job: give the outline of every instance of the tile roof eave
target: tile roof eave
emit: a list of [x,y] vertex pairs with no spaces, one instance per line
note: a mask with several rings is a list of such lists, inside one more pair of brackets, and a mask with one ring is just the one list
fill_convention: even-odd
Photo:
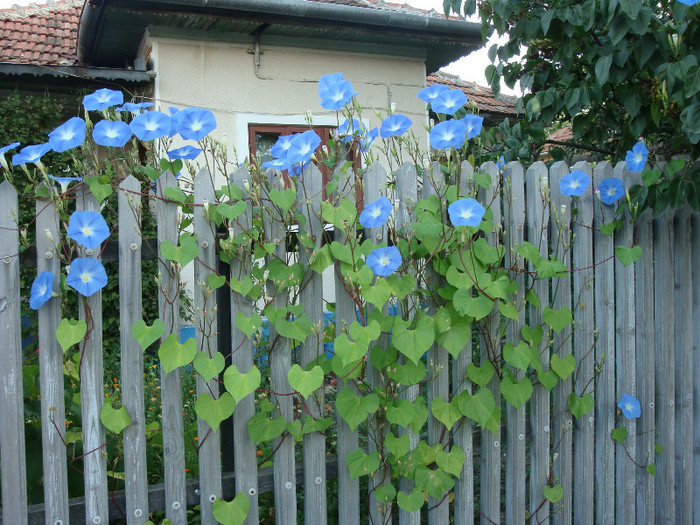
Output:
[[29,75],[37,77],[58,77],[91,80],[123,81],[127,82],[136,83],[150,82],[157,75],[152,71],[142,71],[122,69],[72,66],[9,62],[0,62],[0,75]]

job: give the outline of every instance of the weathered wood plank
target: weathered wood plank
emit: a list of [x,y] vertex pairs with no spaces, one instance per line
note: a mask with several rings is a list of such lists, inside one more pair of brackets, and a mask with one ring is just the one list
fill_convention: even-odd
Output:
[[[41,399],[44,500],[47,506],[46,523],[52,525],[59,519],[67,525],[69,521],[68,501],[67,454],[59,429],[66,428],[58,423],[65,421],[65,409],[63,359],[63,352],[57,342],[56,331],[61,319],[61,301],[53,297],[37,311],[39,330],[38,334]],[[38,258],[36,262],[38,275],[42,272],[51,272],[54,276],[52,288],[54,292],[58,293],[61,271],[60,251],[57,242],[60,238],[60,227],[55,203],[50,200],[36,200],[36,238]]]
[[[530,404],[530,467],[529,490],[529,512],[537,523],[548,523],[550,509],[544,498],[543,491],[548,482],[550,473],[550,393],[544,385],[535,383]],[[548,249],[549,216],[548,191],[549,184],[559,184],[559,181],[550,181],[545,163],[537,162],[526,171],[526,209],[528,241],[537,247],[542,255],[547,255]],[[535,282],[532,288],[539,299],[540,303],[539,307],[529,306],[529,326],[536,327],[543,324],[542,311],[549,303],[549,281],[543,279]],[[545,371],[549,371],[550,365],[547,331],[545,329],[545,335],[538,346],[542,366]],[[534,267],[530,262],[529,269],[534,271]]]
[[[615,312],[616,384],[617,393],[616,400],[620,400],[623,394],[628,394],[636,397],[636,379],[635,354],[636,350],[635,327],[635,304],[634,300],[635,266],[631,264],[624,266],[616,256],[615,261]],[[618,443],[616,449],[616,500],[616,523],[633,523],[637,520],[635,516],[636,502],[636,467]],[[631,247],[633,243],[633,224],[626,219],[615,235],[615,246]],[[636,457],[636,442],[637,432],[635,419],[625,419],[624,424],[628,432],[624,444],[627,451],[631,457]],[[626,177],[625,163],[619,163],[615,166],[613,177],[623,181]]]
[[[409,237],[412,233],[413,224],[416,220],[416,206],[418,199],[418,178],[415,166],[409,163],[405,163],[398,168],[395,175],[396,183],[396,228],[397,236],[405,235]],[[399,508],[399,525],[420,525],[420,511],[408,512]],[[402,398],[412,402],[416,400],[419,394],[419,385],[413,385],[405,388],[402,393]],[[405,432],[409,438],[409,449],[414,450],[417,446],[420,437],[409,427]],[[414,480],[401,479],[399,483],[399,489],[409,495],[415,486]],[[400,315],[406,316],[410,313],[402,310],[403,305],[399,303]],[[409,308],[415,305],[408,305]]]
[[[573,417],[568,408],[569,400],[572,389],[572,380],[570,375],[566,380],[559,380],[552,393],[553,402],[552,423],[552,452],[555,459],[552,464],[554,475],[563,488],[563,496],[556,506],[556,511],[551,518],[554,525],[570,525],[572,518],[572,473],[573,469],[572,454],[572,435]],[[550,251],[563,263],[567,270],[571,269],[572,232],[571,227],[571,208],[577,204],[569,197],[561,195],[560,184],[555,183],[550,186]],[[564,308],[572,309],[570,274],[562,278],[552,280],[552,308],[558,311]],[[553,336],[552,355],[558,355],[561,359],[565,359],[572,354],[572,325],[563,328],[559,334]],[[570,171],[565,162],[557,162],[550,167],[550,180],[558,181]],[[590,171],[587,164],[582,162],[572,168],[576,170],[583,169],[590,175]],[[590,193],[591,185],[585,190]]]
[[655,372],[656,376],[655,391],[656,441],[662,445],[663,453],[656,456],[655,522],[661,524],[670,524],[677,523],[676,517],[675,428],[675,334],[674,267],[675,237],[673,227],[673,213],[667,212],[654,219],[654,266],[656,270],[654,277],[654,305],[656,322],[655,339]]
[[[593,286],[594,282],[594,269],[593,238],[592,231],[594,207],[601,205],[594,196],[592,185],[579,197],[577,217],[572,226],[574,238],[572,254],[573,282],[573,305],[572,309],[575,335],[573,351],[578,367],[573,378],[573,390],[578,397],[594,392],[594,347],[595,343],[594,332],[595,323]],[[578,420],[574,420],[573,497],[573,509],[575,524],[586,525],[594,522],[594,445],[594,413],[591,412]],[[587,165],[580,168],[591,176],[591,169]]]
[[[162,426],[164,455],[163,453],[166,502],[166,517],[176,525],[186,524],[186,513],[184,434],[184,424],[182,414],[182,378],[180,369],[174,370],[167,374],[161,365]],[[165,188],[177,186],[177,180],[169,171],[158,179],[157,193],[158,201],[156,207],[159,262],[158,269],[159,275],[158,284],[160,289],[159,300],[159,315],[165,326],[164,338],[179,332],[179,296],[181,284],[179,280],[180,270],[177,263],[164,259],[161,250],[162,243],[167,240],[177,246],[179,242],[177,216],[179,208],[178,203],[165,201]]]
[[[505,523],[516,525],[525,525],[526,496],[526,431],[525,404],[518,408],[506,402],[506,446]],[[525,223],[525,199],[524,174],[522,166],[518,163],[510,162],[505,168],[503,175],[504,199],[504,222],[508,233],[505,238],[505,268],[511,268],[523,265],[515,247],[524,243]],[[518,320],[509,320],[506,330],[506,341],[516,346],[521,339],[521,330],[525,323],[525,275],[519,272],[515,280],[518,286],[518,293],[512,300],[518,311]],[[516,368],[509,366],[518,381],[522,380],[525,374]]]
[[[325,458],[326,442],[324,434],[320,432],[306,433],[303,440],[304,464],[304,509],[305,523],[314,523],[322,525],[327,524],[327,478],[325,470]],[[314,249],[320,249],[323,238],[323,223],[321,217],[321,202],[323,190],[321,172],[314,166],[309,166],[305,171],[303,177],[297,181],[297,206],[306,220],[305,230],[309,237],[299,239],[298,249],[300,263],[307,269]],[[299,299],[304,308],[304,312],[321,333],[311,333],[303,343],[300,355],[300,365],[304,369],[314,361],[325,358],[323,335],[324,317],[324,304],[322,275],[309,269],[305,280],[302,284]],[[324,416],[324,385],[305,400],[304,416],[308,415],[317,420]]]
[[[596,203],[594,216],[593,249],[595,260],[595,328],[598,334],[595,353],[596,364],[600,369],[596,384],[594,416],[595,420],[595,505],[596,523],[614,523],[615,466],[615,443],[609,436],[614,427],[616,415],[615,382],[614,279],[614,247],[612,237],[602,234],[599,227],[612,221],[615,213],[608,207],[603,207]],[[612,167],[607,163],[599,163],[594,170],[593,185],[597,188],[602,180],[612,176]]]
[[[80,367],[80,388],[82,419],[82,431],[85,454],[83,458],[84,469],[83,474],[86,499],[86,518],[94,524],[109,523],[106,455],[101,454],[105,441],[105,430],[100,419],[100,412],[105,402],[104,384],[102,334],[102,315],[101,290],[88,297],[79,296],[78,306],[80,319],[87,323],[88,329],[86,336],[79,344],[81,354]],[[87,186],[82,183],[79,187],[76,202],[76,210],[99,211],[99,205]],[[92,250],[80,246],[79,251],[80,257],[99,257],[99,248]]]
[[[465,454],[465,459],[460,478],[455,480],[454,497],[454,525],[473,525],[475,508],[474,501],[474,465],[473,442],[473,424],[469,418],[463,417],[453,431],[453,444],[459,446]],[[467,377],[467,368],[472,362],[472,342],[471,337],[463,343],[465,343],[458,357],[452,361],[452,396],[456,397],[466,390],[471,394],[471,383]],[[461,167],[460,179],[458,187],[460,196],[465,197],[470,196],[469,190],[473,177],[473,168],[471,163],[464,161]]]
[[[449,356],[447,350],[435,342],[428,351],[427,375],[429,379],[427,389],[429,410],[428,423],[428,445],[439,445],[448,452],[450,437],[450,433],[440,421],[432,415],[433,402],[437,397],[449,403]],[[424,179],[422,190],[422,198],[427,199],[433,194],[443,201],[445,192],[446,182],[439,163],[434,162],[428,178]],[[444,493],[440,499],[430,497],[428,501],[428,525],[437,525],[449,522],[449,503],[448,494]],[[426,284],[434,291],[429,294],[434,297],[440,297],[436,290],[444,285],[444,280],[429,264],[425,271]],[[440,304],[434,300],[425,305],[429,316],[435,315]],[[447,209],[443,208],[443,224],[447,221]]]
[[[338,413],[336,414],[338,449],[338,517],[340,525],[358,525],[360,521],[360,510],[359,503],[360,499],[359,478],[351,479],[346,459],[347,454],[359,448],[359,437],[356,428],[354,432]],[[357,318],[356,305],[346,289],[346,284],[340,268],[340,262],[336,260],[334,264],[336,311],[336,337],[343,333],[343,320],[349,325]],[[348,198],[357,203],[355,191],[357,186],[352,170],[337,173],[339,191],[334,195],[334,199]],[[336,229],[334,232],[335,240],[344,245],[348,241],[345,233]],[[348,387],[356,388],[349,383]],[[338,391],[342,387],[338,386]]]
[[700,519],[700,445],[700,398],[700,271],[700,214],[695,213],[692,217],[691,227],[692,231],[691,241],[692,259],[693,321],[694,332],[693,345],[693,366],[694,374],[693,398],[694,402],[693,415],[693,442],[695,443],[693,461],[693,496],[694,516],[695,520]]
[[[208,218],[208,206],[216,203],[214,183],[214,174],[203,168],[194,178],[194,229],[199,247],[199,256],[194,262],[194,306],[197,313],[195,331],[198,351],[204,354],[207,359],[211,359],[218,353],[217,338],[218,329],[216,293],[209,288],[208,279],[217,265],[218,258],[215,234],[216,225]],[[213,515],[213,503],[222,495],[221,482],[221,432],[217,429],[213,429],[199,416],[197,420],[198,436],[198,447],[201,521],[202,525],[216,525],[217,521]],[[216,401],[220,396],[218,375],[207,382],[197,373],[196,386],[198,396],[208,395]]]
[[[637,431],[637,462],[642,465],[655,461],[655,407],[654,403],[655,391],[655,368],[654,364],[655,344],[654,279],[654,255],[653,224],[651,210],[647,210],[639,220],[636,231],[638,244],[642,249],[642,256],[635,268],[635,289],[636,361],[637,394],[641,407],[641,414],[636,423]],[[637,469],[636,510],[636,524],[642,525],[654,522],[654,506],[655,478],[644,469]],[[636,177],[630,183],[637,183]]]
[[[697,443],[693,443],[693,353],[693,318],[692,289],[688,284],[692,282],[691,263],[692,259],[691,246],[691,210],[686,204],[676,212],[675,235],[675,328],[675,418],[676,447],[675,452],[676,496],[676,523],[691,523],[693,519],[693,450]],[[696,521],[700,520],[700,516],[695,516]]]
[[0,184],[0,332],[3,338],[3,343],[0,347],[0,408],[0,455],[2,487],[2,505],[6,523],[23,524],[27,522],[27,500],[24,429],[23,387],[21,332],[19,253],[18,206],[17,193],[9,182],[5,181]]
[[118,193],[119,235],[119,274],[120,328],[122,403],[130,415],[132,423],[123,431],[126,504],[126,513],[130,524],[143,525],[148,519],[149,513],[147,493],[147,472],[143,364],[143,351],[132,335],[132,326],[142,318],[142,277],[141,252],[142,248],[141,211],[141,185],[135,177],[129,176],[120,184]]
[[[242,492],[248,495],[250,506],[244,525],[257,525],[259,521],[258,496],[259,492],[256,448],[248,436],[248,422],[255,412],[255,395],[251,394],[238,402],[234,410],[233,419],[234,459],[236,492]],[[253,309],[253,300],[236,292],[231,292],[231,360],[241,373],[247,373],[254,365],[253,342],[233,321],[240,312],[250,319]],[[231,280],[239,280],[250,275],[252,264],[250,242],[237,247],[235,257],[229,262]],[[250,175],[244,167],[240,167],[229,176],[229,183],[241,189],[243,199],[251,198],[246,188],[250,188]],[[229,234],[232,239],[252,226],[252,206],[248,205],[245,212],[230,224]]]
[[[481,503],[482,523],[489,521],[495,523],[501,523],[501,456],[502,452],[501,439],[502,426],[499,424],[498,432],[494,434],[489,430],[481,430],[481,468],[480,472],[481,488]],[[488,162],[481,165],[480,172],[487,173],[491,176],[491,186],[484,192],[480,192],[483,205],[491,210],[493,227],[491,232],[487,233],[486,238],[490,246],[498,246],[501,242],[501,235],[503,231],[501,211],[500,192],[500,174],[496,165],[492,162]],[[498,367],[497,358],[502,354],[500,330],[501,315],[493,310],[485,320],[485,332],[488,337],[482,337],[480,342],[481,348],[480,357],[482,366],[488,359]],[[493,395],[497,406],[501,406],[500,382],[496,373],[486,388],[490,389]]]
[[[370,523],[385,525],[390,522],[392,509],[391,505],[378,501],[374,493],[377,489],[391,482],[391,471],[387,463],[383,463],[369,480],[369,505]],[[368,169],[364,176],[364,197],[366,203],[370,203],[387,194],[386,184],[387,176],[386,171],[378,163],[374,163]],[[374,435],[368,439],[368,451],[378,451],[382,458],[386,457],[388,453],[384,447],[384,442],[389,429],[389,425],[383,412],[379,411],[370,417],[369,432]],[[363,234],[363,238],[369,239],[375,244],[388,243],[388,226],[386,222],[383,226],[372,228],[366,228]],[[370,364],[368,359],[365,366],[368,384],[375,390],[383,387],[382,373]],[[382,334],[375,344],[385,352],[389,346],[388,334]],[[375,308],[371,305],[366,305],[367,315]],[[384,314],[388,314],[388,307],[384,306]],[[348,321],[348,327],[352,321]]]
[[[281,525],[292,525],[296,523],[297,511],[294,438],[286,431],[282,436],[273,440],[274,458],[276,524]],[[292,392],[288,379],[288,372],[292,365],[290,341],[279,335],[271,322],[269,328],[270,352],[270,368],[272,392],[270,399],[276,409],[272,412],[276,416],[281,416],[290,424],[294,419]],[[277,259],[289,265],[286,249],[286,239],[287,231],[286,224],[279,219],[281,211],[277,210],[273,215],[268,207],[264,221],[266,239],[277,246],[268,260]],[[268,295],[274,298],[271,306],[276,309],[285,308],[288,302],[287,291],[277,292],[276,287],[272,282],[268,282]],[[284,179],[275,170],[267,170],[267,178],[271,189],[283,190]]]

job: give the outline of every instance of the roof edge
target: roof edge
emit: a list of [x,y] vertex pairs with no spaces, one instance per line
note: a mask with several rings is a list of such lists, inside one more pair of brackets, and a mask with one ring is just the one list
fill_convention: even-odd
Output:
[[28,63],[6,62],[0,62],[0,74],[15,75],[24,75],[62,77],[70,77],[80,79],[118,81],[134,83],[150,82],[156,76],[155,72],[110,68],[71,66],[50,66]]
[[234,13],[272,16],[291,21],[314,20],[328,25],[351,24],[377,30],[389,29],[417,34],[424,33],[445,38],[446,41],[481,44],[481,26],[477,23],[432,16],[361,7],[302,0],[288,0],[284,2],[277,0],[105,0],[97,7],[93,7],[86,3],[81,15],[78,39],[78,59],[80,63],[89,63],[93,55],[96,34],[102,19],[102,15],[105,7],[135,10],[144,9],[159,9],[164,11],[209,12],[230,15]]

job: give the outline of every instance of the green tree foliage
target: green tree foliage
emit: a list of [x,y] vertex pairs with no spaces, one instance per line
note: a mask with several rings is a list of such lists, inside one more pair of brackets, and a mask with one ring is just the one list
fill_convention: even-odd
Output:
[[[689,6],[677,0],[654,2],[643,0],[549,0],[540,1],[484,0],[478,3],[485,38],[493,34],[508,35],[507,43],[491,45],[488,54],[494,64],[487,66],[486,75],[495,93],[499,93],[501,77],[511,88],[518,80],[525,93],[520,104],[526,117],[516,127],[499,130],[510,135],[508,160],[535,154],[544,143],[546,127],[562,122],[571,123],[574,144],[618,161],[641,138],[650,150],[650,159],[667,160],[676,155],[687,155],[693,160],[700,156],[700,6]],[[661,192],[672,205],[686,201],[700,209],[698,167],[693,170],[680,170],[673,176],[662,177],[648,193],[652,199]],[[475,14],[477,0],[445,0],[445,10]]]

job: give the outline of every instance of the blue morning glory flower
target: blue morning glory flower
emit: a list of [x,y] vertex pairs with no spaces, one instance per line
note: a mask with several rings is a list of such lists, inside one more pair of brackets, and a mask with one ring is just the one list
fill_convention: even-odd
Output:
[[353,118],[351,124],[347,119],[334,130],[334,133],[338,140],[344,143],[352,142],[354,136],[360,135],[365,132],[365,127],[357,118]]
[[49,174],[48,177],[56,182],[60,185],[62,194],[66,192],[70,182],[77,181],[81,181],[83,177],[59,177],[53,176]]
[[188,140],[200,141],[216,128],[217,124],[214,114],[210,110],[201,108],[188,107],[173,114],[173,120],[177,130],[181,137]]
[[321,100],[321,106],[325,109],[333,111],[337,111],[350,102],[356,94],[350,82],[344,79],[341,72],[322,76],[319,82],[318,94]]
[[130,127],[136,137],[143,141],[148,141],[163,137],[169,134],[171,127],[171,117],[159,111],[148,111],[148,112],[135,116],[131,122]]
[[136,103],[128,102],[116,109],[119,111],[127,111],[134,115],[138,115],[142,113],[144,109],[150,108],[155,104],[151,102],[146,102]]
[[104,88],[98,90],[91,94],[84,97],[83,104],[86,110],[91,111],[95,110],[98,111],[103,110],[116,105],[123,104],[123,92]]
[[302,174],[309,164],[310,164],[311,160],[308,160],[302,163],[297,163],[290,165],[288,169],[289,175],[295,177]]
[[410,127],[412,123],[411,119],[404,115],[398,114],[393,114],[383,120],[380,127],[380,134],[382,138],[388,138],[390,137],[404,134]]
[[97,123],[93,130],[93,139],[98,145],[112,147],[122,147],[131,139],[132,131],[128,124],[122,121],[101,120]]
[[175,149],[167,152],[167,155],[170,160],[182,159],[185,160],[194,160],[202,151],[201,149],[190,145],[187,145],[180,148]]
[[382,276],[387,276],[392,274],[401,266],[402,262],[401,254],[396,246],[389,246],[391,247],[377,248],[375,249],[367,256],[366,263],[372,270],[375,275]]
[[73,288],[82,295],[86,297],[92,296],[96,292],[106,286],[108,279],[105,269],[101,262],[95,258],[76,258],[71,264],[66,280],[67,284]]
[[271,155],[279,159],[286,159],[287,154],[292,141],[299,133],[294,133],[296,134],[280,136],[276,142],[272,147],[270,151]]
[[86,130],[86,122],[81,118],[77,117],[73,117],[50,133],[49,134],[49,144],[53,151],[60,153],[79,146],[84,142]]
[[635,419],[641,416],[641,409],[640,402],[635,397],[628,394],[623,394],[620,401],[617,406],[620,408],[624,416],[628,419]]
[[483,121],[483,117],[472,114],[468,114],[461,120],[465,124],[467,135],[467,140],[473,138],[481,133]]
[[290,166],[286,159],[273,159],[263,163],[262,166],[263,169],[275,169],[281,171],[287,170]]
[[576,170],[562,177],[560,181],[560,192],[562,196],[578,196],[582,195],[590,183],[590,177],[580,170]]
[[366,228],[371,228],[380,227],[385,224],[393,209],[393,206],[387,197],[383,196],[377,200],[366,205],[360,215],[359,221],[362,226]]
[[697,4],[700,0],[677,0],[680,2],[686,5],[691,6]]
[[631,151],[627,151],[625,164],[628,171],[633,172],[639,172],[643,171],[649,152],[645,145],[640,141],[633,147]]
[[435,98],[441,93],[450,89],[447,86],[442,84],[434,84],[427,87],[418,92],[417,97],[427,103],[432,103]]
[[67,236],[89,249],[96,249],[110,234],[109,228],[105,220],[99,212],[86,210],[84,211],[77,211],[72,213],[67,231]]
[[505,164],[505,161],[504,156],[500,156],[496,164],[497,168],[499,171],[504,168]]
[[29,302],[31,308],[37,310],[52,297],[53,289],[54,274],[51,272],[41,272],[32,283]]
[[15,148],[20,145],[20,142],[15,142],[0,148],[0,165],[1,165],[6,169],[8,169],[8,165],[4,155],[6,152]]
[[463,91],[456,89],[449,89],[451,90],[443,91],[434,98],[431,104],[431,108],[434,112],[443,114],[452,115],[467,103],[467,98]]
[[20,151],[20,153],[14,155],[12,159],[12,164],[16,166],[22,164],[33,163],[39,166],[41,163],[41,157],[52,149],[49,143],[44,144],[27,146]]
[[466,130],[464,123],[460,120],[449,120],[438,123],[430,131],[430,143],[433,148],[438,149],[459,148],[464,145]]
[[600,198],[602,203],[608,205],[612,205],[625,195],[625,189],[622,181],[616,178],[607,178],[602,180],[599,187]]
[[472,198],[465,198],[454,202],[448,206],[448,213],[451,221],[454,226],[465,226],[478,227],[485,213],[485,209],[479,202]]
[[286,160],[291,164],[305,162],[310,159],[320,144],[321,140],[319,136],[312,130],[308,130],[294,137],[289,147]]
[[367,132],[365,136],[361,137],[359,146],[360,152],[364,153],[367,152],[374,141],[379,135],[379,129],[376,127]]

